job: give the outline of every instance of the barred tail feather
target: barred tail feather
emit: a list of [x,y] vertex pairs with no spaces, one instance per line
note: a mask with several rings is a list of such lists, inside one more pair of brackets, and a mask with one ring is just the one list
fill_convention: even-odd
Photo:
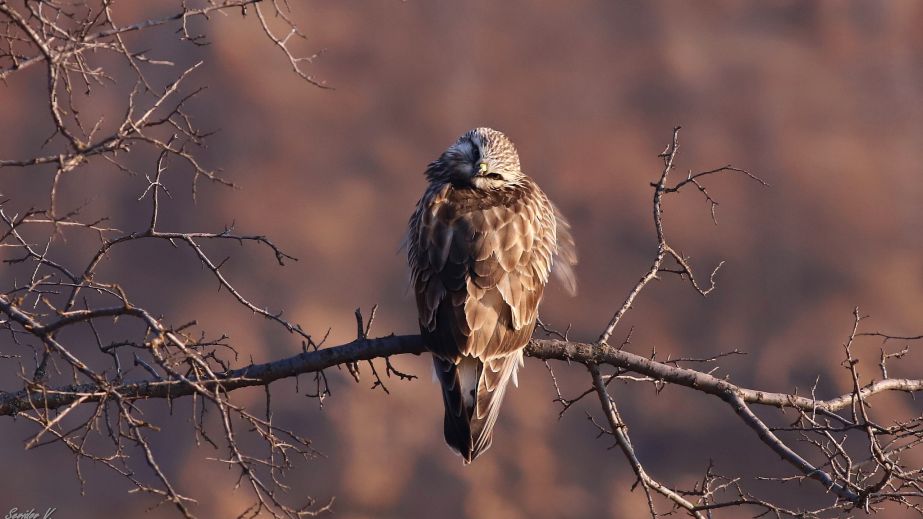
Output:
[[444,434],[447,444],[462,456],[466,464],[472,461],[491,446],[493,431],[507,386],[521,363],[522,351],[519,350],[508,355],[491,359],[485,363],[475,357],[465,356],[460,358],[458,364],[434,356],[434,367],[442,388],[445,408],[444,423]]

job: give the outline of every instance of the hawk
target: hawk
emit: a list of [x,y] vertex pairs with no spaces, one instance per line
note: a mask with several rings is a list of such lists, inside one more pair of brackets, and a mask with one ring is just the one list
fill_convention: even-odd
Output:
[[537,308],[550,275],[554,273],[572,295],[575,291],[575,250],[568,223],[534,181],[522,172],[516,148],[503,133],[489,128],[476,128],[465,133],[428,167],[425,173],[429,184],[410,219],[407,248],[422,337],[433,358],[435,375],[441,385],[445,410],[444,421],[444,440],[469,463],[491,445],[493,430],[508,381],[517,383],[516,373],[523,360],[523,351],[536,326]]

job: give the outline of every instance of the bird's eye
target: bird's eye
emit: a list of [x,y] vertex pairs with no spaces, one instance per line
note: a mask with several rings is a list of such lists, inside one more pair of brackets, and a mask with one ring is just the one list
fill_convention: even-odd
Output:
[[496,180],[503,180],[503,176],[497,173],[489,173],[485,176],[488,178]]

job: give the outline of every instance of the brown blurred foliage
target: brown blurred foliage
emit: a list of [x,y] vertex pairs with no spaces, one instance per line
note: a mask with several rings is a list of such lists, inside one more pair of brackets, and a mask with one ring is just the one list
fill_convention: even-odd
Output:
[[[854,305],[874,317],[869,326],[907,334],[923,327],[923,180],[917,155],[923,133],[923,5],[916,2],[488,2],[365,2],[316,0],[295,5],[296,22],[309,35],[304,51],[323,51],[310,70],[335,90],[316,89],[299,80],[248,18],[218,15],[205,27],[211,46],[178,45],[166,30],[133,42],[181,66],[205,59],[193,81],[210,89],[191,109],[203,128],[219,130],[202,157],[242,189],[203,185],[192,202],[186,175],[172,171],[166,179],[173,192],[162,227],[217,230],[234,222],[240,231],[267,234],[301,261],[279,269],[266,251],[227,246],[227,273],[251,300],[280,310],[318,337],[329,328],[331,345],[354,338],[353,308],[381,305],[373,333],[415,333],[415,307],[406,290],[405,257],[397,252],[411,209],[424,188],[423,168],[463,131],[481,124],[503,130],[518,145],[525,172],[537,179],[571,221],[580,253],[579,294],[574,301],[552,289],[542,305],[542,318],[562,328],[571,323],[574,339],[595,339],[618,302],[648,264],[653,245],[648,184],[658,174],[657,156],[677,123],[685,127],[679,166],[696,170],[731,163],[758,173],[773,186],[762,190],[731,176],[712,183],[720,226],[711,224],[707,205],[692,191],[670,203],[665,222],[672,240],[703,270],[725,258],[716,291],[705,300],[675,281],[656,284],[644,293],[625,323],[635,328],[631,349],[665,356],[708,354],[740,347],[749,355],[722,360],[720,371],[738,383],[780,392],[810,387],[818,376],[821,396],[850,390],[849,375],[839,364]],[[337,517],[637,517],[647,509],[627,466],[575,408],[559,420],[545,366],[528,360],[519,387],[508,395],[492,450],[468,468],[442,444],[440,391],[429,383],[428,358],[396,358],[398,366],[421,376],[412,382],[390,382],[390,395],[353,382],[346,372],[331,371],[332,395],[321,409],[287,382],[273,386],[277,418],[303,431],[326,456],[300,467],[287,479],[295,494],[334,497]],[[711,459],[723,473],[788,473],[726,409],[684,389],[653,390],[641,385],[616,388],[640,456],[654,475],[691,487]],[[192,255],[162,243],[126,250],[105,266],[130,278],[133,292],[177,322],[196,318],[203,328],[230,334],[245,360],[267,361],[299,350],[297,340],[245,311],[200,271]],[[58,446],[23,452],[27,423],[6,427],[0,449],[0,509],[57,506],[59,517],[137,516],[148,500],[127,494],[128,484],[93,466],[82,467],[88,483],[83,498],[70,460]],[[166,424],[154,441],[169,472],[201,502],[195,510],[206,518],[237,515],[252,499],[232,486],[237,475],[204,458],[215,454],[191,443],[183,414],[149,406]],[[18,158],[37,151],[52,128],[31,110],[41,105],[45,78],[38,67],[0,85],[0,158]],[[62,207],[84,204],[119,225],[144,210],[136,201],[147,183],[102,166],[62,180]],[[0,170],[0,191],[23,209],[42,200],[54,170]],[[111,111],[131,85],[116,84],[79,102],[88,113]],[[821,497],[821,490],[808,486],[764,490],[796,504]],[[557,374],[571,394],[586,389],[586,372],[561,366]],[[163,8],[136,2],[125,13],[135,20]],[[917,374],[921,357],[913,351],[898,369]],[[262,405],[262,391],[238,394],[239,403]],[[907,414],[906,403],[884,398],[878,404]],[[147,517],[173,517],[174,510],[161,506]],[[874,358],[879,342],[860,344]],[[74,243],[74,261],[89,253]]]

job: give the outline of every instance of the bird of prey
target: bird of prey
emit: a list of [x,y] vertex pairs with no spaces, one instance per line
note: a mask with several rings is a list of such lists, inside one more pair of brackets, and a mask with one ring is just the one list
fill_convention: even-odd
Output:
[[575,291],[574,267],[576,256],[569,225],[535,182],[522,172],[516,148],[502,132],[483,127],[468,131],[428,166],[425,174],[429,184],[410,219],[407,246],[422,338],[433,357],[435,375],[441,384],[445,409],[444,434],[446,442],[469,463],[491,445],[493,429],[508,381],[517,383],[516,374],[537,321],[537,307],[552,272],[572,295]]

